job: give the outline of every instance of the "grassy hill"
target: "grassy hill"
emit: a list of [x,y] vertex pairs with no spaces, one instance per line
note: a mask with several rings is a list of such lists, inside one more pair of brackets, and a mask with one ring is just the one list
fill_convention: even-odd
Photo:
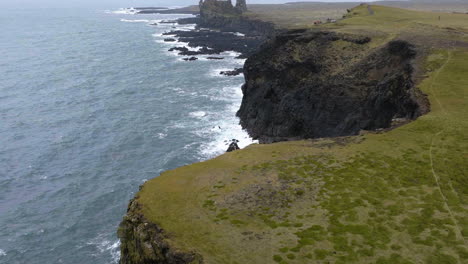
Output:
[[380,6],[362,5],[353,10],[346,19],[334,24],[324,24],[320,29],[372,36],[369,48],[380,46],[395,38],[402,38],[414,42],[425,53],[415,66],[420,73],[419,88],[428,95],[432,111],[413,122],[386,132],[363,132],[360,136],[286,142],[264,145],[252,145],[243,150],[225,154],[212,160],[178,168],[145,183],[135,200],[140,206],[136,212],[166,231],[168,244],[182,251],[196,251],[203,256],[205,263],[398,263],[468,263],[468,142],[466,134],[468,130],[468,107],[466,95],[468,91],[468,15],[444,14],[411,11]]
[[[350,9],[360,4],[359,0],[354,2],[293,2],[286,4],[257,4],[249,5],[249,12],[245,15],[255,18],[272,22],[281,28],[291,28],[298,27],[300,28],[313,26],[313,22],[317,20],[326,21],[327,18],[334,19],[341,19],[348,9]],[[465,1],[451,0],[442,1],[438,0],[430,1],[379,1],[373,4],[378,5],[396,8],[402,8],[419,11],[432,12],[442,12],[451,13],[455,12],[462,13],[468,13],[468,6]]]

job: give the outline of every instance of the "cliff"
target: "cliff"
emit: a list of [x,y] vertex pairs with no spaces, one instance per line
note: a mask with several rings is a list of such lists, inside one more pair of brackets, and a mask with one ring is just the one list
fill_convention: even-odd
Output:
[[[352,10],[346,19],[338,23],[280,34],[247,61],[246,70],[245,98],[239,113],[248,131],[266,142],[301,137],[315,137],[323,133],[354,133],[361,129],[385,127],[395,118],[419,118],[387,132],[364,131],[357,136],[335,137],[252,145],[244,149],[222,155],[214,159],[166,171],[156,178],[146,182],[132,201],[119,229],[122,264],[225,263],[380,263],[466,263],[468,259],[468,186],[466,154],[468,147],[466,140],[468,106],[464,95],[468,92],[468,25],[465,15],[442,14],[442,23],[433,14],[373,6],[371,15],[368,6],[363,5]],[[431,111],[421,116],[426,110],[418,89],[427,95]],[[281,119],[268,122],[267,115]],[[323,130],[310,124],[319,124]]]
[[358,134],[362,130],[371,130],[391,127],[392,120],[399,119],[411,120],[423,114],[426,102],[414,86],[412,62],[416,55],[415,47],[408,42],[395,40],[376,49],[371,49],[367,44],[372,40],[368,37],[322,31],[308,31],[300,30],[279,35],[259,52],[248,59],[244,68],[246,82],[242,89],[244,94],[242,104],[238,114],[242,125],[251,136],[265,143],[293,139],[342,136]]
[[129,204],[128,212],[121,223],[118,231],[118,235],[121,241],[121,255],[120,264],[150,264],[159,263],[176,264],[187,263],[194,264],[203,263],[203,257],[194,252],[186,252],[180,251],[172,246],[170,240],[164,230],[157,225],[148,221],[141,212],[141,208],[136,200],[132,200]]

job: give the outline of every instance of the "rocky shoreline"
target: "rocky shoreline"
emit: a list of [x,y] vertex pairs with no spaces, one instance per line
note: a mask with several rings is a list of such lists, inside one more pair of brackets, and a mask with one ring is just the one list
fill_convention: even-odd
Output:
[[226,32],[214,30],[198,28],[192,31],[171,31],[163,34],[166,36],[173,38],[177,38],[179,42],[184,42],[189,43],[188,46],[194,48],[200,48],[197,52],[184,47],[175,47],[170,49],[170,51],[178,50],[180,51],[179,55],[185,56],[206,55],[217,55],[227,51],[234,51],[242,54],[237,58],[246,58],[258,50],[258,48],[264,41],[263,37],[255,36],[248,36],[241,34],[237,34],[234,32]]
[[[250,21],[237,17],[217,17],[212,20],[203,20],[198,17],[184,18],[173,21],[164,21],[158,23],[170,23],[182,25],[196,24],[195,29],[189,31],[175,30],[164,33],[164,41],[170,43],[182,42],[188,43],[187,47],[174,46],[168,51],[177,52],[179,56],[184,56],[183,60],[189,62],[198,60],[198,56],[209,56],[205,59],[218,60],[224,59],[222,52],[233,51],[239,53],[238,59],[245,59],[258,51],[261,45],[274,36],[275,31],[272,24],[259,21]],[[182,250],[171,245],[170,235],[158,225],[147,220],[141,210],[136,197],[130,203],[126,214],[118,229],[118,236],[121,241],[121,255],[120,264],[151,264],[155,263],[176,264],[189,263],[193,264],[204,263],[203,258],[200,254],[192,251]],[[235,76],[243,73],[244,68],[238,68],[228,71],[221,71],[219,75]],[[228,152],[240,149],[234,140],[229,147]]]
[[[222,52],[234,52],[239,53],[238,59],[245,59],[258,51],[261,45],[274,36],[276,32],[272,24],[260,21],[251,20],[241,17],[217,17],[209,19],[198,17],[183,18],[176,20],[158,22],[161,23],[170,23],[182,25],[195,24],[195,29],[191,30],[174,30],[164,33],[165,38],[164,42],[179,42],[188,43],[186,47],[174,46],[167,51],[176,51],[179,56],[187,56],[182,60],[189,61],[194,61],[198,59],[198,56],[208,56],[207,59],[214,60],[223,60]],[[242,73],[243,69],[234,69],[230,71],[219,72],[226,76],[235,76]]]

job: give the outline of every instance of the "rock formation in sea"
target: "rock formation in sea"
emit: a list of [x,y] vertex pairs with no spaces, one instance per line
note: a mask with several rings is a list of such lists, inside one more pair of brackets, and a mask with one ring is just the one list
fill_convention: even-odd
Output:
[[263,37],[272,35],[274,32],[274,27],[272,23],[266,22],[245,17],[243,13],[247,11],[247,5],[245,0],[238,0],[235,7],[233,6],[231,0],[226,1],[214,0],[202,0],[199,4],[200,9],[199,26],[204,27],[215,28],[223,31],[238,32],[250,34],[252,36]]
[[[245,58],[257,51],[260,46],[268,39],[275,35],[275,26],[271,23],[253,19],[242,14],[247,11],[246,0],[239,0],[234,7],[231,1],[205,0],[199,2],[200,16],[192,18],[183,18],[176,21],[180,24],[197,23],[196,29],[191,31],[173,31],[165,33],[163,35],[173,36],[178,38],[180,42],[188,42],[190,47],[202,47],[198,51],[190,50],[180,50],[180,55],[192,56],[195,55],[210,55],[219,54],[224,51],[235,51],[241,53],[240,57]],[[177,49],[175,46],[172,51]]]
[[240,11],[241,12],[245,12],[247,11],[247,7],[246,0],[237,0],[236,5],[236,9]]
[[237,0],[236,4],[234,7],[231,0],[200,0],[199,4],[200,12],[201,16],[206,16],[210,14],[210,13],[221,14],[240,14],[247,11],[247,7],[246,0]]

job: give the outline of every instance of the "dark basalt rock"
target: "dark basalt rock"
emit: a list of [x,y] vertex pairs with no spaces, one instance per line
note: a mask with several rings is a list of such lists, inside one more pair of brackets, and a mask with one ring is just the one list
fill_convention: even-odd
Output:
[[163,20],[165,21],[160,21],[161,24],[175,24],[178,22],[175,20]]
[[205,46],[200,49],[196,51],[189,50],[183,51],[180,52],[179,55],[191,56],[196,55],[208,55],[219,54],[223,51],[222,50],[216,49],[210,49]]
[[165,38],[164,41],[167,42],[174,42],[177,40],[173,38]]
[[225,51],[235,51],[241,53],[241,57],[246,57],[258,50],[258,47],[265,41],[265,37],[253,36],[239,36],[228,32],[204,30],[197,30],[195,31],[175,31],[164,33],[162,35],[169,35],[177,37],[180,42],[188,42],[190,47],[202,47],[202,50],[198,51],[192,51],[181,54],[182,55],[189,55],[187,56],[202,54],[208,55],[219,54]]
[[212,60],[222,60],[225,58],[221,57],[207,57],[207,59]]
[[182,52],[186,51],[190,51],[189,50],[187,47],[172,47],[174,48],[171,48],[167,51],[184,51]]
[[169,264],[183,264],[188,263],[195,264],[199,264],[203,263],[203,257],[199,254],[195,252],[183,251],[173,247],[170,243],[170,235],[157,225],[148,221],[142,214],[140,205],[133,199],[129,205],[127,213],[119,227],[118,236],[121,241],[121,255],[120,264],[152,264],[156,263]]
[[196,57],[190,57],[188,58],[183,58],[184,61],[194,61],[199,59]]
[[236,76],[242,73],[243,73],[244,68],[243,70],[243,68],[236,68],[235,70],[231,71],[221,71],[220,73],[221,75],[230,76]]
[[252,137],[263,143],[295,139],[342,136],[358,134],[362,130],[371,130],[390,127],[393,118],[415,119],[424,112],[425,97],[414,87],[412,61],[416,54],[415,47],[406,41],[393,41],[382,47],[372,50],[363,44],[369,42],[370,38],[326,32],[303,32],[288,32],[280,35],[274,40],[265,45],[259,52],[248,58],[244,67],[246,83],[242,88],[244,96],[241,107],[237,114],[241,120],[241,124]]
[[193,24],[197,24],[199,21],[199,17],[191,17],[189,18],[181,18],[177,20],[177,23],[180,25]]

